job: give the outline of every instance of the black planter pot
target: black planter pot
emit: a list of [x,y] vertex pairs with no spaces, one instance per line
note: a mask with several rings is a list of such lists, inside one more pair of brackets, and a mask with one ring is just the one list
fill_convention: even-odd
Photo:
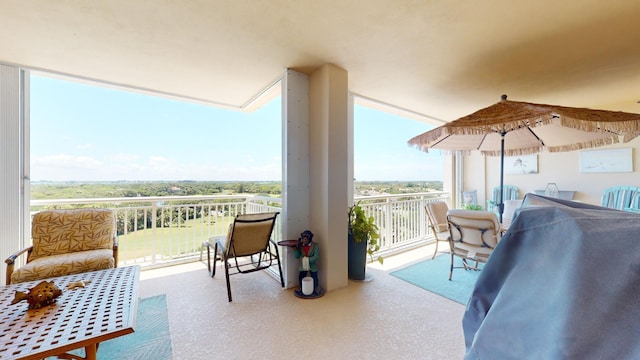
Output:
[[365,280],[366,266],[366,257],[367,243],[364,241],[357,243],[354,240],[351,234],[348,237],[348,275],[349,279],[358,280]]

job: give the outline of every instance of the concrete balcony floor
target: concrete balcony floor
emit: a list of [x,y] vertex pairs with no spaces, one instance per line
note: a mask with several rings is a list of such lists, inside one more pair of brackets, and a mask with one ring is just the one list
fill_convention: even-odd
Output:
[[234,301],[228,304],[224,275],[209,278],[205,263],[199,262],[158,269],[142,271],[139,296],[143,298],[165,293],[167,298],[174,359],[340,359],[461,359],[464,353],[464,343],[461,322],[464,306],[391,276],[389,272],[413,262],[431,257],[433,249],[432,245],[385,259],[385,266],[371,264],[366,271],[374,280],[367,282],[350,282],[346,288],[332,291],[317,299],[310,300],[296,298],[291,290],[282,290],[277,282],[264,272],[232,276],[231,281]]

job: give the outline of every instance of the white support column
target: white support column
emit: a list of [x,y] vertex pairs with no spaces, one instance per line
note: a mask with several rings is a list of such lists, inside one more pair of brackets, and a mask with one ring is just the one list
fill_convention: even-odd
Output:
[[[283,147],[282,151],[283,165],[283,180],[282,207],[286,210],[281,219],[283,227],[283,239],[297,239],[303,231],[308,228],[315,233],[315,229],[310,229],[309,208],[310,189],[309,152],[309,99],[308,76],[288,69],[282,81],[282,115],[283,119],[282,130]],[[298,286],[298,266],[299,260],[294,257],[292,249],[285,248],[282,255],[284,266],[285,284],[287,288]]]
[[[22,162],[25,124],[23,120],[25,115],[25,108],[28,104],[22,96],[27,93],[22,91],[26,81],[24,72],[20,69],[12,66],[0,65],[0,258],[5,259],[11,254],[24,246],[23,225],[24,214],[28,214],[28,210],[23,205],[23,177],[27,175],[23,174]],[[0,268],[0,282],[4,284],[6,273],[6,267],[3,262]]]
[[[348,285],[347,226],[347,210],[353,198],[353,101],[348,93],[347,72],[332,65],[325,65],[309,76],[288,70],[283,81],[283,208],[287,210],[283,220],[283,236],[287,239],[296,239],[304,229],[313,231],[320,250],[319,275],[320,286],[328,292]],[[287,287],[298,286],[298,261],[292,254],[292,250],[285,250],[285,280]]]
[[448,189],[446,185],[443,188],[444,191],[448,191],[451,195],[451,207],[456,208],[462,204],[462,194],[465,190],[464,173],[464,156],[458,152],[446,158],[445,163],[445,174],[443,184],[454,184],[454,188]]
[[320,284],[328,292],[348,285],[348,245],[347,241],[348,223],[347,213],[349,202],[349,188],[352,184],[352,173],[349,169],[350,137],[348,80],[348,72],[333,65],[324,65],[309,76],[310,180],[310,228],[316,235],[320,246],[319,275]]

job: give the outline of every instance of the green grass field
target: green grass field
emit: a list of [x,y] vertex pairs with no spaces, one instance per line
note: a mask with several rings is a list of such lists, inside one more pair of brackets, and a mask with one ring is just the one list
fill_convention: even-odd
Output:
[[163,257],[168,257],[195,253],[199,253],[202,242],[213,236],[225,236],[227,232],[229,224],[233,222],[233,218],[220,218],[217,222],[209,223],[201,219],[189,220],[181,224],[180,227],[162,228],[140,230],[124,235],[118,236],[118,243],[119,261],[124,261],[139,258],[149,257],[153,254],[160,255]]

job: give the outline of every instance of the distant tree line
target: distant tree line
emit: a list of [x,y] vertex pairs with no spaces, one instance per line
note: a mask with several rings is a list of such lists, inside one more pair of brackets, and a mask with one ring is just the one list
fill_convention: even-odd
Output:
[[[282,194],[282,183],[278,181],[257,182],[245,181],[232,181],[226,182],[212,181],[138,182],[119,181],[115,182],[31,182],[31,199],[63,199],[96,198],[143,197],[170,196],[251,194],[278,197]],[[391,194],[397,194],[435,191],[442,191],[443,187],[442,181],[355,181],[356,193],[366,195],[371,192]]]
[[217,195],[248,194],[280,196],[282,187],[280,182],[218,182],[196,181],[158,182],[124,182],[32,182],[31,187],[31,199],[62,199],[95,198],[139,197],[160,196]]
[[357,195],[393,194],[391,195],[410,193],[414,193],[434,191],[443,191],[443,181],[358,181],[355,182],[355,187]]

